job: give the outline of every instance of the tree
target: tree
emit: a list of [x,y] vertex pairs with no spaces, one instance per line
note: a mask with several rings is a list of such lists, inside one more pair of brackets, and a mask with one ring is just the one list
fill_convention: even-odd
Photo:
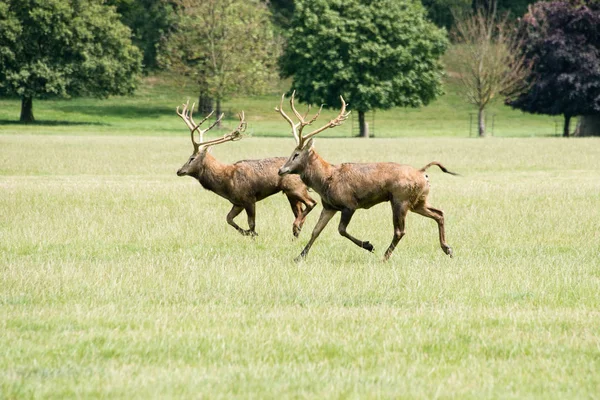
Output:
[[171,0],[106,0],[106,4],[114,5],[121,17],[121,21],[131,29],[132,33],[132,41],[143,53],[143,66],[145,71],[157,70],[159,66],[157,58],[157,54],[160,42],[162,38],[170,29],[174,22],[174,7]]
[[375,109],[388,109],[395,106],[419,107],[428,103],[441,93],[441,80],[443,69],[439,59],[447,47],[447,40],[445,32],[426,19],[424,9],[418,0],[297,0],[287,36],[287,44],[280,62],[282,77],[293,77],[292,89],[296,90],[299,99],[310,104],[322,104],[331,108],[341,107],[339,96],[343,95],[358,115],[361,136],[366,137],[365,112]]
[[200,93],[200,102],[205,101],[207,96],[216,100],[217,115],[221,114],[221,102],[232,94],[245,93],[250,94],[263,93],[274,74],[279,47],[274,38],[268,7],[257,0],[178,0],[178,21],[174,30],[164,41],[161,61],[166,67],[179,73],[184,76],[193,78],[198,85]]
[[131,42],[129,29],[122,24],[113,8],[92,0],[5,0],[0,3],[0,96],[19,96],[22,102],[20,122],[33,122],[33,98],[66,97],[88,95],[102,97],[132,93],[135,88],[136,80],[141,68],[141,56],[139,51]]
[[508,25],[508,17],[498,18],[494,9],[489,13],[483,9],[478,10],[456,18],[455,25],[455,44],[451,50],[461,90],[462,97],[469,103],[477,107],[478,113],[478,136],[485,137],[485,108],[499,95],[514,95],[524,90],[524,81],[530,71],[519,51],[520,44],[517,35]]
[[427,11],[428,18],[438,26],[443,27],[449,30],[453,28],[454,24],[454,14],[468,11],[472,4],[472,0],[422,0],[423,5]]
[[580,120],[591,119],[584,125],[594,127],[593,120],[600,115],[600,5],[598,1],[585,3],[572,1],[537,2],[520,22],[519,31],[524,37],[523,56],[532,64],[532,73],[529,79],[530,85],[528,90],[517,97],[506,102],[511,106],[527,112],[554,115],[564,115],[563,137],[569,136],[571,118],[580,115]]

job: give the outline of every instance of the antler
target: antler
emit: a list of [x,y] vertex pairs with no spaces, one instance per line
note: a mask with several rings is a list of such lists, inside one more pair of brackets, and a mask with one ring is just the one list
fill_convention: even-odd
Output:
[[[191,109],[188,109],[189,105],[189,99],[183,106],[181,113],[179,110],[179,106],[177,107],[176,112],[183,120],[190,130],[191,135],[191,139],[194,147],[194,151],[197,152],[199,148],[199,146],[204,144],[203,137],[205,133],[214,127],[220,122],[224,115],[223,113],[217,118],[215,122],[206,129],[203,130],[199,128],[202,124],[212,116],[214,112],[214,110],[209,113],[206,117],[201,120],[197,125],[193,119],[193,112],[195,104],[193,102]],[[194,139],[194,132],[198,131],[200,141],[196,142]]]
[[246,129],[247,123],[245,120],[245,114],[243,110],[238,116],[240,122],[236,129],[231,132],[226,134],[222,137],[205,142],[201,143],[201,145],[206,146],[210,146],[223,143],[230,141],[236,141],[241,139],[243,133]]
[[304,127],[313,124],[319,116],[323,108],[323,104],[314,117],[308,122],[305,120],[310,110],[310,104],[306,113],[303,117],[296,109],[294,103],[295,95],[295,91],[293,91],[290,101],[290,105],[292,110],[299,122],[295,123],[293,121],[283,110],[283,101],[285,97],[285,94],[282,95],[280,106],[275,108],[288,122],[291,125],[293,134],[297,144],[300,148],[305,144],[308,139],[326,129],[335,127],[341,125],[346,120],[350,113],[350,112],[345,113],[346,107],[346,103],[341,95],[342,109],[336,118],[320,128],[304,136],[301,134]]

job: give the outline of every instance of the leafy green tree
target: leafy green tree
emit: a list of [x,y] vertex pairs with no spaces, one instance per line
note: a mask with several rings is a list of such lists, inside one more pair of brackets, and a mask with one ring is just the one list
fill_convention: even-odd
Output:
[[0,96],[19,96],[22,101],[20,121],[33,122],[33,98],[65,97],[88,95],[102,97],[132,93],[141,67],[141,53],[131,42],[129,29],[123,25],[114,9],[94,0],[5,0],[0,3]]
[[255,94],[264,92],[275,74],[276,63],[279,47],[276,42],[273,32],[270,13],[266,5],[258,0],[178,0],[178,20],[173,31],[165,40],[161,57],[161,61],[165,67],[195,81],[200,91],[200,103],[207,96],[216,100],[217,116],[221,111],[221,102],[231,95],[239,93]]
[[511,106],[526,112],[554,115],[564,115],[563,136],[569,136],[571,117],[581,116],[582,125],[579,130],[579,134],[600,134],[600,1],[554,1],[536,3],[528,14],[521,20],[519,29],[524,41],[524,57],[532,66],[528,89],[519,96],[506,102]]
[[174,5],[171,0],[107,0],[105,4],[114,5],[121,16],[121,21],[131,29],[132,33],[132,41],[143,53],[143,66],[145,71],[151,71],[159,68],[157,57],[158,49],[162,38],[170,29],[175,21],[175,14]]
[[424,8],[418,0],[296,0],[296,7],[287,36],[287,44],[280,62],[282,77],[293,77],[292,88],[297,92],[299,100],[312,104],[325,104],[325,107],[340,108],[339,96],[343,95],[358,115],[361,136],[368,136],[365,121],[365,112],[375,109],[388,109],[395,106],[419,107],[428,103],[441,93],[441,80],[443,69],[439,59],[447,47],[446,33],[426,19]]

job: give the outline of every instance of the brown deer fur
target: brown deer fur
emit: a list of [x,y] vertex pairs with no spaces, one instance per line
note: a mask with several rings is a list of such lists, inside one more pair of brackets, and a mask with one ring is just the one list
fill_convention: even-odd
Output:
[[[286,157],[280,157],[257,160],[245,160],[230,164],[222,164],[205,149],[201,148],[199,153],[192,156],[188,162],[177,172],[178,176],[188,175],[198,180],[204,188],[215,193],[231,202],[233,206],[227,217],[227,222],[242,234],[255,236],[255,203],[282,190],[286,195],[296,218],[293,224],[293,235],[298,237],[306,217],[317,203],[308,193],[307,188],[298,176],[278,176],[278,169],[284,164]],[[241,229],[233,219],[245,209],[248,219],[249,230]],[[302,204],[306,205],[303,211]]]
[[[310,124],[304,122],[303,118],[294,108],[292,94],[291,105],[294,112],[301,122],[295,126],[288,117],[284,116],[292,126],[298,145],[288,160],[279,171],[279,175],[298,174],[306,185],[315,190],[321,197],[323,210],[308,242],[297,260],[306,257],[315,240],[337,211],[342,212],[338,229],[339,233],[360,247],[373,252],[373,245],[367,241],[358,240],[346,231],[352,217],[357,209],[367,209],[377,204],[388,201],[392,204],[394,233],[392,241],[385,253],[384,260],[388,259],[396,246],[405,234],[405,220],[408,210],[435,220],[438,225],[440,245],[444,253],[452,257],[452,248],[446,243],[443,211],[430,206],[427,201],[430,186],[426,170],[433,165],[438,166],[443,172],[455,175],[438,162],[432,162],[420,169],[395,163],[346,163],[338,165],[330,164],[317,154],[313,147],[313,139],[307,139],[325,129],[321,128],[303,137],[301,131],[304,126]],[[339,126],[346,118],[345,103],[342,98],[342,110],[337,118],[324,127]],[[278,110],[283,114],[280,103]]]
[[[295,217],[293,225],[293,236],[298,237],[306,217],[316,204],[315,200],[311,198],[306,187],[298,176],[278,176],[278,170],[285,161],[285,157],[240,161],[234,164],[224,164],[220,162],[209,153],[210,146],[240,139],[246,125],[243,112],[240,115],[240,124],[236,129],[220,138],[204,142],[203,135],[220,121],[222,115],[207,129],[199,129],[200,125],[208,119],[212,113],[197,124],[193,120],[193,107],[188,109],[189,103],[185,103],[181,112],[177,109],[177,113],[183,120],[190,130],[194,151],[190,158],[177,172],[178,176],[190,176],[198,180],[203,187],[230,201],[234,205],[227,216],[227,222],[243,235],[255,236],[255,203],[282,190],[287,197]],[[249,229],[245,230],[236,224],[234,219],[242,210],[246,211]],[[193,137],[195,132],[199,133],[200,141],[196,142]],[[304,211],[301,204],[305,205]]]

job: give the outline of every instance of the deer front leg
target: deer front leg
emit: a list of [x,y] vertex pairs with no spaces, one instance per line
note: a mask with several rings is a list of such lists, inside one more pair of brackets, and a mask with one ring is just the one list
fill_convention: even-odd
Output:
[[370,252],[373,252],[374,249],[372,244],[367,241],[362,241],[355,238],[346,231],[346,229],[352,217],[356,210],[348,209],[344,209],[342,212],[340,222],[338,228],[338,232],[343,236],[349,239],[355,244],[360,247],[365,249]]
[[295,260],[296,262],[300,261],[306,257],[312,245],[319,235],[324,228],[337,211],[335,210],[323,208],[323,210],[315,227],[313,230],[311,237],[309,241],[299,256]]
[[244,208],[240,206],[234,205],[230,211],[227,216],[227,223],[233,227],[239,232],[244,235],[246,231],[245,231],[239,226],[235,223],[234,218],[241,213]]

